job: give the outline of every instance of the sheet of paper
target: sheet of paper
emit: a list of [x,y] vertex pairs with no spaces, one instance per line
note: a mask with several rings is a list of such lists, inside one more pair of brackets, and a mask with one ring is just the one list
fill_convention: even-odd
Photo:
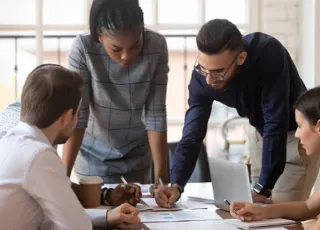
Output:
[[154,211],[165,211],[169,210],[174,211],[186,209],[183,206],[178,203],[177,203],[173,205],[169,208],[162,208],[158,206],[154,198],[142,198],[141,200],[141,204],[147,205],[148,206]]
[[222,221],[194,221],[192,222],[177,222],[171,223],[173,222],[167,223],[146,223],[145,226],[152,230],[185,230],[206,229],[227,230],[239,230],[235,227],[225,223]]
[[274,227],[276,228],[271,227],[267,227],[265,228],[255,228],[255,230],[287,230],[287,228],[281,227]]
[[151,184],[146,184],[134,183],[140,186],[141,188],[142,195],[150,195],[150,189],[149,191]]
[[[136,208],[140,211],[146,211],[150,210],[149,211],[153,209],[148,206],[144,204],[138,203],[136,206]],[[99,209],[106,210],[111,210],[117,207],[113,206],[100,206]]]
[[199,210],[186,210],[182,211],[178,211],[174,212],[169,211],[163,212],[141,212],[139,215],[141,219],[141,222],[145,223],[166,222],[188,221],[193,221],[214,220],[221,220],[222,218],[213,211],[205,210],[207,211]]
[[246,229],[253,228],[261,227],[278,226],[291,225],[296,223],[295,221],[289,220],[287,219],[278,218],[274,219],[271,219],[259,221],[247,222],[242,222],[241,220],[235,219],[226,220],[226,222],[235,226],[242,229]]
[[140,211],[149,211],[153,209],[145,204],[139,203],[136,205],[136,208]]
[[105,188],[103,187],[110,188],[114,188],[112,189],[117,188],[115,187],[119,184],[103,184],[103,186],[101,187]]
[[208,198],[203,197],[191,196],[187,196],[187,199],[193,201],[201,202],[210,204],[214,204],[214,200],[212,196],[212,198],[206,197]]
[[146,205],[150,207],[153,211],[170,211],[168,210],[175,211],[188,209],[190,210],[203,209],[207,209],[207,208],[206,204],[198,202],[190,201],[185,201],[181,202],[179,201],[177,202],[169,208],[162,208],[158,206],[154,198],[142,198],[141,201],[141,203]]

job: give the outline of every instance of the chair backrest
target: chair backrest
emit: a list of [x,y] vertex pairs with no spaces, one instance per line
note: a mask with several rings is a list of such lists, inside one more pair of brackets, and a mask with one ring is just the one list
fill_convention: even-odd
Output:
[[[188,182],[211,182],[209,167],[207,153],[205,144],[203,143],[201,146],[199,156],[194,170]],[[173,155],[178,144],[178,142],[174,142],[172,143],[168,143],[168,172],[170,176],[170,169],[172,165],[172,155]],[[151,180],[153,181],[154,176]],[[153,169],[152,171],[152,176],[153,174]]]

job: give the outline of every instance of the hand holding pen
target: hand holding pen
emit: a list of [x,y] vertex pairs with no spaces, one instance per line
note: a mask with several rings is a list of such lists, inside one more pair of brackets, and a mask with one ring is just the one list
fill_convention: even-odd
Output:
[[[165,190],[165,187],[161,178],[159,178],[160,185],[164,193]],[[169,201],[167,203],[168,208],[171,208]]]

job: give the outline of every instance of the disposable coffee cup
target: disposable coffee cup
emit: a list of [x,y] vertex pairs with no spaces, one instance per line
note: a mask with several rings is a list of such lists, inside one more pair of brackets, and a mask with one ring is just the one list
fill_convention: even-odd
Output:
[[81,194],[80,201],[84,208],[95,208],[100,206],[101,200],[101,187],[103,183],[103,181],[101,177],[97,176],[81,176],[80,178],[79,176],[79,181],[81,192]]

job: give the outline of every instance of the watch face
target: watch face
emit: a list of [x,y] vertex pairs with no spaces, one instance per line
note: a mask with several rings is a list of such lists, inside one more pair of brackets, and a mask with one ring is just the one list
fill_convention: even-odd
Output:
[[256,193],[260,193],[262,191],[263,187],[263,186],[258,183],[254,186],[254,190]]

